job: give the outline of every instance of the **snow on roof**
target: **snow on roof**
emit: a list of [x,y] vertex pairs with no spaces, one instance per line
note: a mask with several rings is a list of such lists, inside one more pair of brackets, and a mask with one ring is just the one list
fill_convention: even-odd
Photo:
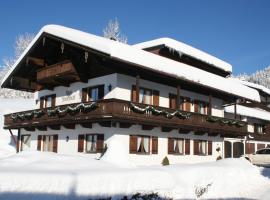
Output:
[[[253,108],[240,105],[237,105],[236,109],[238,114],[249,117],[265,120],[270,121],[270,112],[264,110],[259,108]],[[234,113],[234,105],[229,106],[225,107],[225,112],[230,113]]]
[[261,91],[269,95],[270,95],[270,89],[267,88],[261,85],[254,83],[243,80],[238,79],[234,79],[236,80],[242,83],[242,84],[247,86]]
[[176,40],[169,38],[160,38],[158,39],[157,39],[133,45],[133,46],[138,48],[143,49],[149,48],[157,46],[164,45],[169,48],[190,56],[207,63],[227,72],[232,72],[232,66],[228,63],[221,60],[211,55],[193,47]]
[[102,37],[93,35],[88,33],[73,29],[57,25],[48,25],[43,27],[7,74],[3,80],[2,85],[7,79],[13,71],[26,55],[29,50],[43,33],[47,33],[55,36],[98,51],[110,55],[112,58],[135,64],[143,68],[161,73],[165,73],[169,76],[176,78],[193,82],[200,85],[208,87],[230,94],[251,100],[260,102],[260,97],[258,91],[255,90],[236,82],[191,66],[159,56],[149,52],[136,48],[132,46],[115,41]]

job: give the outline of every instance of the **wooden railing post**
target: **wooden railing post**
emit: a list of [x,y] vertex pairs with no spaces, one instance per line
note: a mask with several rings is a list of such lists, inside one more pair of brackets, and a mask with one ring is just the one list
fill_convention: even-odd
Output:
[[179,109],[180,107],[180,87],[181,86],[177,85],[177,92],[176,105],[176,109]]
[[138,74],[136,77],[136,103],[139,103],[139,95],[140,81],[140,77]]

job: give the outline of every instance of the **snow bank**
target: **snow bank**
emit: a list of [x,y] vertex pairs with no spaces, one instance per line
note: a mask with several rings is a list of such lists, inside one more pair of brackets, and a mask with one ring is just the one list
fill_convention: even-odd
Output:
[[[268,121],[270,121],[270,112],[263,110],[259,108],[253,108],[240,105],[237,105],[236,110],[237,110],[237,114],[244,115],[242,116],[247,116],[253,118],[262,119]],[[230,105],[232,106],[226,106],[225,108],[225,112],[230,113],[234,113],[234,105]]]
[[214,199],[219,198],[248,198],[259,199],[270,187],[270,180],[262,176],[259,168],[252,165],[247,161],[243,159],[228,159],[212,163],[173,165],[164,167],[160,166],[125,168],[100,160],[96,160],[83,155],[72,156],[41,152],[23,152],[4,159],[0,159],[0,199],[28,199],[86,199],[98,197],[106,197],[111,196],[115,198],[124,195],[129,195],[138,192],[144,193],[157,192],[163,196],[171,197],[175,199],[196,199],[195,190],[208,186],[208,191],[201,196],[204,198],[210,198]]
[[108,141],[107,146],[107,150],[103,156],[102,156],[101,160],[118,166],[127,167],[132,167],[133,165],[129,162],[128,155],[129,152],[126,151],[125,145],[121,140],[117,140],[119,139],[113,137],[113,138]]
[[[8,113],[15,112],[19,112],[24,110],[33,109],[34,105],[34,100],[32,99],[6,99],[1,99],[0,97],[0,158],[7,157],[15,153],[15,145],[12,140],[9,131],[3,129],[4,121],[4,117],[3,115]],[[18,132],[13,130],[13,134],[16,135],[17,133]]]
[[133,45],[133,46],[137,48],[144,49],[158,46],[163,45],[169,48],[169,49],[173,49],[181,54],[182,53],[190,56],[207,63],[212,65],[218,68],[228,72],[232,72],[232,66],[228,63],[221,60],[211,55],[193,47],[176,40],[169,38],[161,38],[153,40],[144,42]]
[[24,52],[4,78],[2,82],[2,86],[6,82],[8,78],[23,59],[27,53],[43,33],[47,33],[58,37],[90,48],[109,55],[113,59],[121,60],[125,62],[136,64],[137,66],[161,73],[166,73],[168,76],[192,82],[199,85],[212,88],[230,94],[242,97],[251,100],[260,102],[260,97],[258,91],[231,80],[199,69],[179,62],[168,59],[134,47],[129,45],[97,36],[88,33],[65,27],[57,25],[48,25],[43,27],[30,44],[28,48]]

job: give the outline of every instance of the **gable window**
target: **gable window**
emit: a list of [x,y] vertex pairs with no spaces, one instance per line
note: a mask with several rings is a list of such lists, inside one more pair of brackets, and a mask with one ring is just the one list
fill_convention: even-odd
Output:
[[104,85],[100,85],[98,86],[97,86],[85,88],[82,89],[82,100],[83,102],[87,102],[96,101],[102,99],[104,96]]
[[43,108],[55,107],[56,95],[54,94],[50,95],[48,95],[40,98],[40,106],[41,110]]

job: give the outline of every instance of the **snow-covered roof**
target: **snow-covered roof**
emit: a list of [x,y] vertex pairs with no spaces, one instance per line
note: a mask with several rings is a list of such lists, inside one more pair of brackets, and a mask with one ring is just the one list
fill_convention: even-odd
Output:
[[239,80],[242,84],[247,86],[261,91],[269,95],[270,95],[270,89],[269,89],[264,86],[254,83],[238,79],[236,80]]
[[[250,117],[264,120],[269,121],[270,121],[270,112],[264,110],[259,108],[253,108],[240,105],[237,105],[236,110],[237,110],[237,114],[241,114],[239,115]],[[229,106],[225,107],[225,112],[230,113],[234,113],[234,105]]]
[[230,94],[251,100],[260,102],[260,97],[258,91],[255,90],[236,82],[191,66],[169,59],[165,58],[129,45],[91,34],[77,30],[57,25],[48,25],[43,27],[13,66],[2,81],[2,85],[12,73],[26,55],[30,49],[44,32],[46,33],[75,43],[109,55],[113,59],[122,60],[122,61],[135,64],[139,67],[158,72],[165,73],[169,76],[179,79],[190,81],[200,85],[208,87]]
[[153,47],[163,45],[180,53],[181,54],[185,54],[190,56],[207,63],[227,72],[232,72],[232,66],[228,63],[217,58],[211,55],[193,47],[179,41],[169,38],[161,38],[145,42],[132,45],[137,48],[144,49]]

